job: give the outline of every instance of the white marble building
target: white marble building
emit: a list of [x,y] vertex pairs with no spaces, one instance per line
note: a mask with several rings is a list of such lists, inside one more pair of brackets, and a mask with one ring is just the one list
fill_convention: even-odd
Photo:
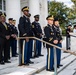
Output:
[[40,19],[41,27],[44,27],[46,24],[46,18],[48,14],[48,7],[47,2],[48,4],[47,0],[0,0],[0,11],[5,12],[6,12],[7,16],[7,22],[9,17],[10,19],[10,17],[16,19],[17,24],[16,22],[17,25],[19,21],[19,18],[22,14],[21,9],[22,7],[27,6],[29,7],[29,10],[31,14],[31,22],[35,20],[34,19],[33,16],[37,14],[40,14]]

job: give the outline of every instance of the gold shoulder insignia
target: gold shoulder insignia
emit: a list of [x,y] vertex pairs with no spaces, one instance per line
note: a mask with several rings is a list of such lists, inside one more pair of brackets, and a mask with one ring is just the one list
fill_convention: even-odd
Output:
[[49,38],[49,42],[50,41],[54,38]]
[[32,25],[32,28],[34,28],[34,25]]

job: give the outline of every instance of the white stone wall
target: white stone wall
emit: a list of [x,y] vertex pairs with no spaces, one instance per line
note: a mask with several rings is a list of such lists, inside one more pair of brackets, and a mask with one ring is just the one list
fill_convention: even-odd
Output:
[[30,18],[32,23],[34,20],[34,15],[35,15],[39,14],[40,16],[40,9],[39,4],[39,0],[29,0],[29,12],[31,13],[31,17]]
[[[26,6],[30,5],[28,3],[29,0],[22,0],[20,1],[21,5],[21,9],[25,6]],[[23,14],[21,11],[21,16]]]
[[40,0],[40,20],[41,26],[42,28],[47,25],[46,16],[47,18],[48,13],[48,9],[47,0]]
[[23,6],[28,6],[28,1],[30,0],[21,0],[21,8],[25,7]]
[[20,15],[21,17],[21,14],[20,9],[21,11],[20,6],[21,8],[20,4],[20,0],[6,0],[6,12],[7,16],[6,19],[8,23],[8,18],[12,18],[16,20],[16,26],[18,26]]

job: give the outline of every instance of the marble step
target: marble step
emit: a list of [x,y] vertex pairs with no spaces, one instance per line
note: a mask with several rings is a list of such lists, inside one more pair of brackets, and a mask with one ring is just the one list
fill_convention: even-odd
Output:
[[[5,75],[3,74],[10,75],[14,75],[18,73],[19,73],[22,75],[27,75],[31,74],[29,75],[37,73],[43,70],[44,68],[45,70],[46,60],[46,56],[38,58],[35,59],[33,59],[31,60],[35,62],[35,63],[31,65],[27,66],[23,66],[19,67],[18,64],[18,57],[17,59],[13,59],[12,58],[13,62],[9,64],[4,65],[6,66],[0,65],[1,66],[0,69],[0,75]],[[66,53],[62,53],[62,61],[70,56],[67,52],[67,55]],[[21,74],[21,73],[22,73],[23,74]]]
[[33,74],[44,68],[45,64],[45,60],[44,62],[42,62],[33,66],[29,67],[31,66],[23,66],[19,69],[9,74],[4,74],[7,75],[19,75],[17,74],[24,75],[28,75]]
[[[64,59],[61,61],[61,64],[63,64],[63,66],[59,68],[57,71],[58,73],[62,72],[65,69],[68,67],[68,65],[72,64],[76,60],[76,56],[70,55],[70,56]],[[49,71],[44,70],[43,71],[37,74],[34,75],[54,75],[54,72],[49,72]],[[68,74],[65,74],[65,73],[67,73],[67,72],[64,72],[64,74],[60,74],[60,75],[64,75],[64,74],[66,75],[73,75],[75,71],[72,67],[71,72],[68,72]],[[70,70],[67,70],[67,71],[70,71]],[[74,67],[74,66],[73,66]],[[59,74],[58,75],[59,75]]]

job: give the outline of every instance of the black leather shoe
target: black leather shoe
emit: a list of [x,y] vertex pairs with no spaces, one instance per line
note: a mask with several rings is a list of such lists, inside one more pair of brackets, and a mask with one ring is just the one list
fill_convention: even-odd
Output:
[[31,56],[31,59],[35,59],[34,55],[32,58]]
[[36,58],[40,57],[37,55],[33,57],[38,57]]
[[14,57],[18,57],[16,54],[15,56],[11,56]]
[[3,65],[5,64],[4,61],[1,61],[0,64]]
[[70,47],[67,49],[70,50]]
[[46,71],[49,71],[54,72],[54,69],[49,70],[51,69],[46,69]]
[[11,63],[11,61],[7,61],[9,60],[3,62],[7,63]]
[[45,56],[41,54],[41,55],[38,56]]
[[22,65],[29,66],[29,63],[25,63]]
[[18,66],[23,66],[23,64],[19,64]]
[[36,58],[34,57],[34,56],[30,58],[32,59]]
[[46,71],[52,71],[50,69],[46,69]]
[[60,68],[58,64],[57,68]]
[[64,51],[64,53],[69,53],[65,51]]
[[53,69],[50,70],[53,71],[54,71],[54,67]]
[[59,66],[63,66],[61,63]]
[[29,62],[30,64],[34,64],[34,62],[30,61]]
[[17,52],[16,55],[19,55]]

